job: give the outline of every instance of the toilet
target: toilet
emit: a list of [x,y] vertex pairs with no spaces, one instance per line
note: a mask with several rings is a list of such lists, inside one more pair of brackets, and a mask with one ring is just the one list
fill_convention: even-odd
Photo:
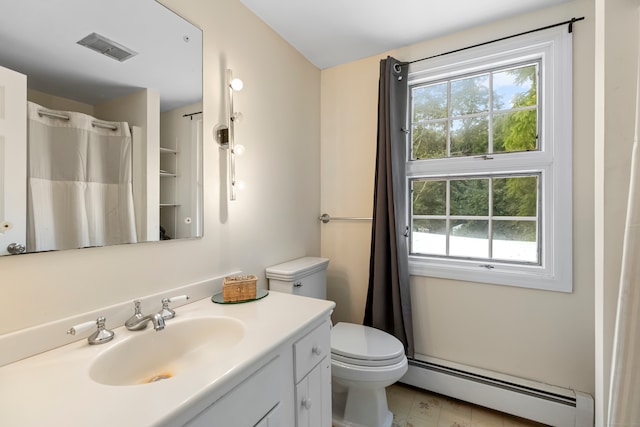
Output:
[[[391,427],[393,415],[388,409],[385,388],[399,380],[406,373],[408,365],[402,343],[395,337],[381,330],[357,324],[340,322],[333,326],[331,333],[332,418],[334,427]],[[326,299],[326,270],[329,260],[325,258],[304,257],[266,268],[266,276],[269,281],[269,290],[317,298]]]

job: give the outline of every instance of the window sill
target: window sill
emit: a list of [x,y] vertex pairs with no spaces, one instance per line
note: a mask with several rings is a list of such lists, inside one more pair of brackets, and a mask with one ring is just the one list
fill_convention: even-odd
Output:
[[455,260],[440,260],[409,256],[409,275],[431,277],[473,282],[560,292],[572,293],[572,276],[571,271],[552,271],[552,269],[538,266],[525,266],[491,262],[491,268],[486,268],[487,262]]

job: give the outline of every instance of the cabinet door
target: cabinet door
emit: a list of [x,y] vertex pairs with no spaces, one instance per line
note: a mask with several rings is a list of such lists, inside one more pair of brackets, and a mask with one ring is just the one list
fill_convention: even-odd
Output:
[[307,376],[296,385],[296,418],[298,427],[331,427],[331,388],[330,357],[325,357]]
[[26,211],[27,201],[26,197],[27,179],[26,175],[27,119],[26,76],[6,68],[0,67],[0,255],[6,255],[10,253],[6,248],[11,244],[26,246]]
[[279,404],[269,412],[261,421],[257,423],[254,427],[279,427],[283,426],[281,417],[280,404]]
[[[281,415],[278,408],[280,393],[274,391],[274,384],[278,384],[281,373],[280,366],[275,359],[265,366],[261,368],[217,401],[185,424],[189,427],[253,427],[257,425],[261,427],[265,424],[259,424],[266,418],[267,426],[275,425]],[[268,415],[272,415],[273,422],[269,423]]]

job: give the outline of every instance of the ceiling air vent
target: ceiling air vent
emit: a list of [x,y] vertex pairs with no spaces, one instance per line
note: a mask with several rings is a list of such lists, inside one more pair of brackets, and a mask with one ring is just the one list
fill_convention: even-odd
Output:
[[121,62],[131,58],[137,54],[136,52],[117,43],[97,33],[92,33],[77,42],[79,44]]

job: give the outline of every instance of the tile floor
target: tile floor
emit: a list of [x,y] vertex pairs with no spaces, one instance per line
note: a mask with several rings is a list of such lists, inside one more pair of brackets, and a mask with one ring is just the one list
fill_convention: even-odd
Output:
[[544,425],[502,413],[423,390],[398,383],[387,388],[387,397],[389,408],[394,414],[393,427],[540,427]]

